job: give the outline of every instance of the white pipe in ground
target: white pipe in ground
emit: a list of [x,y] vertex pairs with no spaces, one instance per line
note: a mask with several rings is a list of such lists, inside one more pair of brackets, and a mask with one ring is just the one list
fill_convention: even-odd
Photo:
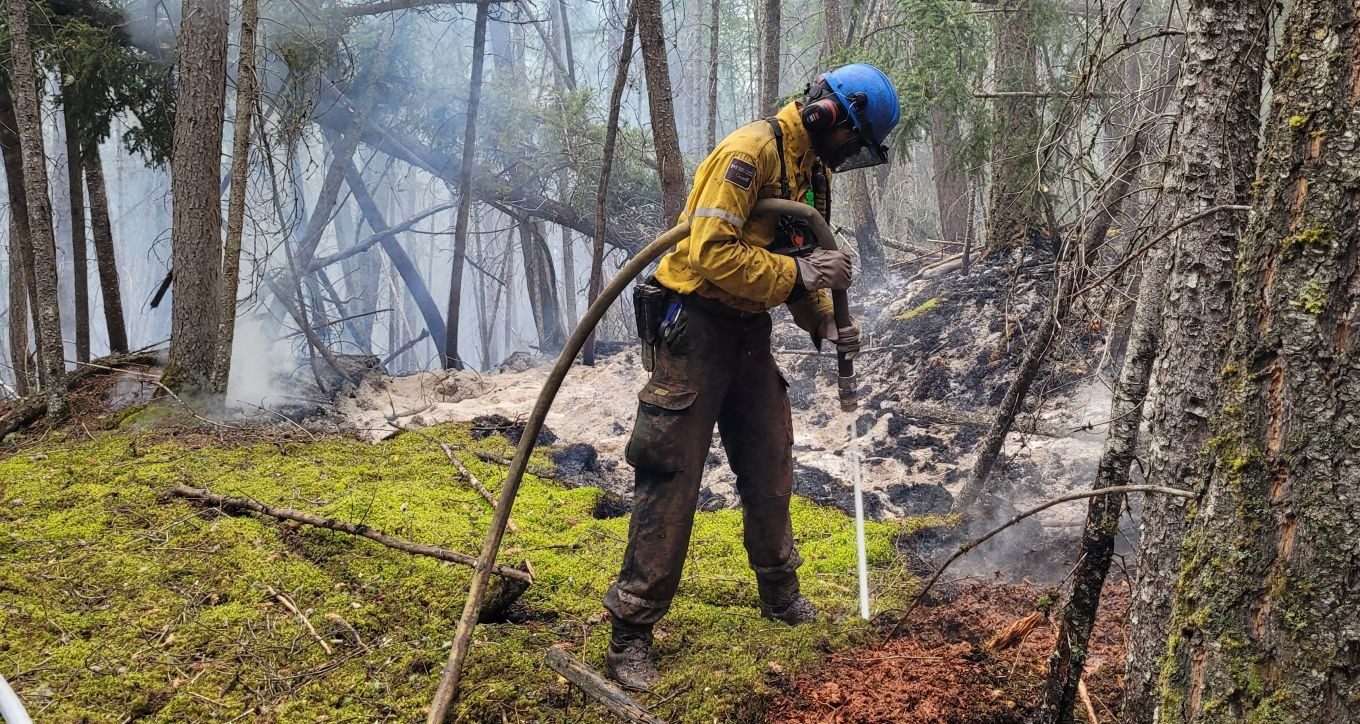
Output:
[[32,720],[17,695],[1,674],[0,677],[0,716],[6,724],[32,724]]
[[854,423],[850,423],[849,430],[851,443],[846,452],[846,457],[851,469],[854,497],[859,599],[861,617],[867,621],[870,617],[870,605],[868,583],[864,503],[861,471],[862,465],[862,456],[855,445],[855,430]]

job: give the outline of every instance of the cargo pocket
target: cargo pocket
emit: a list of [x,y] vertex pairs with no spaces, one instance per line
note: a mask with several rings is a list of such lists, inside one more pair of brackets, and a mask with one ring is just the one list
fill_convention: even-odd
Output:
[[686,450],[693,442],[687,438],[692,434],[687,424],[697,393],[677,382],[653,379],[637,394],[640,402],[633,432],[625,451],[626,461],[635,468],[668,473],[678,472],[682,469]]

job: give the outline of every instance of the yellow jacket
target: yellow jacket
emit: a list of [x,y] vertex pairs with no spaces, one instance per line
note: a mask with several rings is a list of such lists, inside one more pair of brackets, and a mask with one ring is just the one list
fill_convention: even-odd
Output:
[[[797,280],[795,260],[765,250],[774,240],[777,222],[773,217],[747,218],[757,199],[781,197],[780,166],[776,141],[768,122],[761,120],[739,128],[722,140],[699,167],[682,218],[691,220],[691,235],[662,258],[655,276],[660,283],[678,293],[696,293],[745,311],[766,311],[784,302]],[[796,103],[789,103],[775,116],[782,129],[786,171],[792,199],[803,199],[811,184],[811,171],[816,157]],[[798,326],[815,333],[819,320],[832,314],[831,297],[823,290],[788,305]]]

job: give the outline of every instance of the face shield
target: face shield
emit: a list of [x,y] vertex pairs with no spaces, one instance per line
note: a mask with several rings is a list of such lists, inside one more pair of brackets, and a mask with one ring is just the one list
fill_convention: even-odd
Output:
[[867,120],[861,122],[857,137],[850,140],[837,149],[836,156],[840,161],[832,166],[832,170],[837,173],[852,170],[871,167],[886,163],[890,160],[889,150],[886,146],[876,143],[872,140],[875,136],[870,125]]

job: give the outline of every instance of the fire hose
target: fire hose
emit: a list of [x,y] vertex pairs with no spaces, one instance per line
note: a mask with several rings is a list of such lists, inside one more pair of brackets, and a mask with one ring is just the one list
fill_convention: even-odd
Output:
[[33,724],[23,704],[3,676],[0,676],[0,718],[7,724]]
[[[511,510],[540,430],[568,372],[587,339],[614,301],[646,267],[689,235],[690,227],[687,221],[666,231],[628,260],[588,309],[567,341],[543,386],[521,436],[498,497],[489,530],[481,547],[451,650],[427,718],[427,724],[443,724],[458,687],[462,670],[489,583],[489,577],[505,533]],[[807,223],[822,249],[837,250],[833,233],[824,218],[812,207],[800,202],[778,199],[764,199],[754,205],[752,215],[786,215],[795,217]],[[857,408],[856,380],[852,360],[838,352],[838,396],[843,410],[851,411]],[[838,328],[847,327],[851,322],[846,291],[832,291],[835,321]]]

